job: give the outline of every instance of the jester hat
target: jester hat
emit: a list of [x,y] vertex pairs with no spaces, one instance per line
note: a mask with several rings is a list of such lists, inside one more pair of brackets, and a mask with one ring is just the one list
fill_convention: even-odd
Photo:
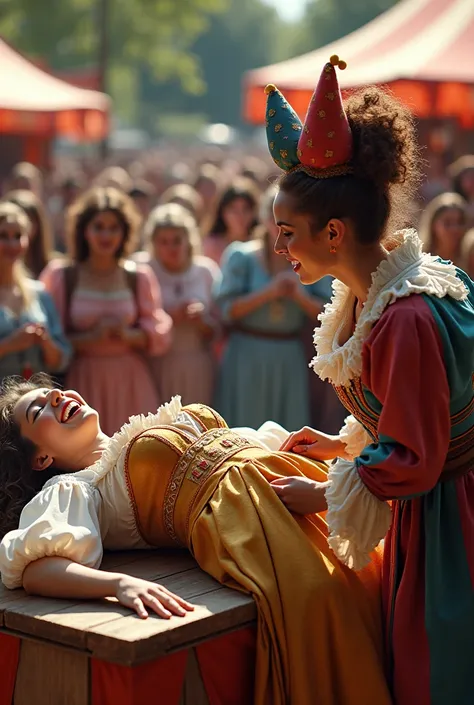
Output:
[[347,65],[335,54],[324,67],[308,108],[304,124],[300,122],[299,118],[279,90],[272,83],[265,88],[267,96],[266,123],[268,145],[274,162],[285,171],[301,170],[316,178],[326,178],[352,172],[350,164],[353,140],[347,117],[344,109],[336,72],[336,67],[343,71]]

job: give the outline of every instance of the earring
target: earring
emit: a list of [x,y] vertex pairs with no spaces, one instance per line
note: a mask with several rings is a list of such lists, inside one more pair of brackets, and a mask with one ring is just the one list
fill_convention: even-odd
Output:
[[330,245],[330,250],[329,250],[331,254],[335,254],[337,250],[337,249],[333,244],[331,247]]

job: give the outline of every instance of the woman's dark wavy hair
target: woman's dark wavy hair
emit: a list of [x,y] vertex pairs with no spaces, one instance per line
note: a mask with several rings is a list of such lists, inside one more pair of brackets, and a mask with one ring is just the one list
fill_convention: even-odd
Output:
[[97,214],[104,212],[111,212],[115,214],[121,224],[123,232],[123,237],[121,245],[115,255],[118,260],[133,252],[136,239],[141,222],[141,217],[132,199],[125,193],[113,187],[95,187],[80,196],[70,207],[67,212],[66,223],[66,238],[68,246],[68,254],[73,262],[85,262],[89,256],[89,247],[85,234],[88,225]]
[[[220,196],[216,209],[216,214],[209,232],[212,236],[225,236],[227,229],[224,219],[224,211],[232,202],[238,199],[243,199],[257,213],[259,196],[255,187],[250,181],[242,179],[236,181],[227,188]],[[249,227],[249,238],[251,235],[258,222],[256,215],[254,220]]]
[[354,92],[344,103],[353,137],[353,154],[351,162],[353,173],[325,179],[314,178],[301,171],[288,173],[282,176],[279,183],[280,190],[292,196],[295,210],[310,216],[314,233],[321,231],[331,219],[346,219],[352,223],[358,241],[362,244],[373,244],[395,230],[408,224],[413,202],[420,180],[420,157],[416,137],[414,118],[406,108],[389,94],[378,88],[372,87]]
[[18,528],[20,515],[24,507],[34,496],[48,479],[57,473],[57,471],[33,471],[33,461],[37,448],[32,442],[21,435],[20,428],[14,417],[14,408],[23,395],[35,389],[48,388],[53,388],[53,383],[48,375],[40,373],[27,380],[20,377],[11,377],[4,380],[0,389],[0,539],[9,531]]

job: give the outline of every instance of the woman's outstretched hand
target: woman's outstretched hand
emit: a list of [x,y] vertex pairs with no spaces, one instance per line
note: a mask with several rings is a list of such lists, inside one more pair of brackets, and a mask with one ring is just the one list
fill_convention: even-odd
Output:
[[345,444],[340,440],[339,436],[332,436],[315,430],[309,427],[305,427],[298,431],[291,434],[281,447],[279,451],[290,452],[318,461],[331,460],[339,456],[345,457]]
[[122,605],[135,611],[140,618],[147,619],[150,609],[160,617],[168,619],[173,615],[183,617],[195,607],[163,586],[121,573],[114,573],[89,567],[60,556],[46,556],[28,564],[23,574],[23,587],[27,593],[49,597],[72,599],[99,599],[114,596]]
[[149,610],[151,610],[164,619],[168,619],[173,615],[184,617],[186,613],[194,610],[194,606],[189,603],[162,586],[151,582],[126,575],[119,575],[117,581],[115,596],[122,606],[128,607],[136,612],[140,618],[145,619],[149,616]]
[[275,480],[270,483],[275,492],[288,509],[292,512],[303,515],[317,513],[327,510],[327,505],[325,495],[325,491],[327,487],[327,483],[319,483],[305,477],[296,476],[298,477],[285,477]]

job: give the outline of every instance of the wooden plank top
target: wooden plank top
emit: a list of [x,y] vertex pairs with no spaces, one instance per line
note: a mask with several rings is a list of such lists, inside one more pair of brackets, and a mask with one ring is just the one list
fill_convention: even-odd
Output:
[[106,554],[101,569],[126,573],[133,576],[160,583],[196,605],[195,611],[183,618],[175,617],[165,621],[152,614],[144,621],[129,610],[119,605],[115,599],[92,601],[78,601],[26,596],[23,590],[8,591],[0,585],[0,629],[84,651],[97,658],[132,665],[153,659],[254,622],[257,614],[255,603],[250,596],[223,587],[200,569],[188,553],[179,551],[136,551]]

